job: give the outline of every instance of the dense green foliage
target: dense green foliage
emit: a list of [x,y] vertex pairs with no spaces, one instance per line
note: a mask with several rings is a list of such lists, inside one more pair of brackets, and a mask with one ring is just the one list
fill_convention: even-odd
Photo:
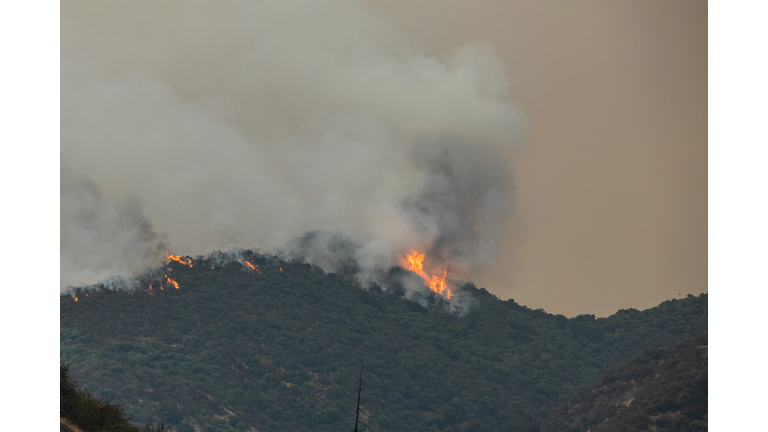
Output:
[[644,430],[667,431],[707,431],[708,410],[707,335],[703,334],[660,349],[648,351],[628,362],[605,373],[587,390],[563,409],[542,424],[541,432],[567,431],[572,432],[631,432]]
[[[107,400],[94,395],[89,391],[79,388],[76,383],[69,374],[69,366],[62,364],[60,368],[60,417],[81,429],[89,431],[134,432],[161,432],[166,430],[162,423],[156,426],[151,419],[140,428],[131,424],[122,407]],[[62,429],[69,429],[63,426]]]
[[[158,418],[184,432],[198,424],[204,432],[245,430],[274,431],[353,430],[359,368],[364,363],[361,420],[378,431],[477,430],[533,431],[541,421],[593,382],[602,372],[648,350],[707,331],[707,295],[669,301],[647,311],[623,310],[608,319],[585,315],[570,319],[519,305],[512,300],[503,301],[469,283],[460,288],[475,299],[464,317],[448,313],[433,296],[427,308],[405,298],[395,282],[384,291],[376,287],[367,291],[339,276],[325,273],[307,264],[289,263],[247,251],[244,256],[261,269],[254,272],[240,262],[198,257],[192,268],[173,262],[142,282],[144,289],[129,291],[103,288],[61,296],[61,361],[69,363],[82,382],[102,395],[121,402],[132,415]],[[176,280],[181,288],[158,284],[164,274]]]

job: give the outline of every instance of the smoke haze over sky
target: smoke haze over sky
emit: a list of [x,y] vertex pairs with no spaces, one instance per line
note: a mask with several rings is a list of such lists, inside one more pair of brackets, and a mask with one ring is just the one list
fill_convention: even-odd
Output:
[[[487,227],[508,215],[508,169],[498,156],[518,141],[523,122],[521,111],[506,99],[509,79],[490,45],[459,46],[446,61],[419,55],[380,16],[348,1],[325,2],[241,1],[211,6],[187,3],[67,3],[62,9],[62,192],[68,200],[85,199],[79,213],[62,213],[62,286],[93,283],[105,264],[102,253],[93,254],[92,237],[106,245],[110,234],[120,239],[135,231],[135,242],[113,241],[126,272],[142,265],[153,252],[158,265],[164,248],[149,243],[143,229],[130,223],[149,225],[163,235],[175,253],[195,255],[233,247],[258,247],[273,251],[291,238],[315,228],[339,232],[361,243],[384,240],[398,256],[412,247],[426,248],[434,242],[442,252],[441,265],[453,263],[456,276],[471,276],[476,264],[490,263],[491,255],[476,253],[492,244]],[[103,215],[127,196],[146,212],[146,218],[92,217],[87,211]],[[102,195],[70,193],[71,175],[86,177]],[[117,270],[111,260],[108,271]]]
[[[491,43],[510,76],[510,99],[524,109],[528,120],[524,146],[508,153],[514,175],[514,216],[502,224],[493,268],[472,280],[500,296],[554,313],[610,315],[620,308],[648,308],[679,294],[708,292],[707,188],[708,176],[708,2],[694,1],[629,1],[589,0],[580,2],[495,0],[482,2],[393,0],[376,2],[377,6],[391,14],[401,32],[418,41],[424,54],[439,56],[458,44]],[[719,12],[741,10],[724,3]],[[739,56],[749,57],[751,51],[744,47]]]
[[61,3],[61,285],[92,283],[112,272],[129,273],[161,261],[165,251],[194,255],[238,246],[273,251],[291,238],[315,229],[338,231],[383,257],[388,246],[392,259],[414,247],[426,250],[461,276],[500,296],[555,313],[607,315],[625,307],[646,308],[678,294],[706,292],[706,2],[631,2],[623,6],[592,2],[581,4],[492,2],[480,6],[457,2],[311,2],[245,1],[210,4],[198,2],[143,2],[113,3],[76,1]]

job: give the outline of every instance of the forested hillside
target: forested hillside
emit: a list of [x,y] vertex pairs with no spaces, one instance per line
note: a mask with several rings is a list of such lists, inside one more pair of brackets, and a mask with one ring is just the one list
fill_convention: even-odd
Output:
[[[84,386],[122,405],[134,418],[157,418],[181,432],[254,430],[263,431],[353,430],[359,368],[364,362],[361,419],[376,431],[529,431],[591,384],[603,372],[649,350],[707,331],[707,295],[667,301],[647,311],[623,310],[606,319],[585,315],[570,319],[501,300],[469,283],[458,289],[474,298],[464,316],[446,311],[438,294],[430,295],[427,307],[406,299],[393,276],[391,285],[364,290],[351,280],[306,265],[246,251],[234,260],[220,256],[174,261],[144,277],[138,290],[80,289],[61,297],[61,359]],[[392,269],[394,277],[403,269]]]
[[102,431],[119,432],[162,432],[166,430],[163,424],[155,425],[151,419],[141,427],[133,425],[121,406],[78,386],[74,379],[69,375],[69,369],[68,365],[61,364],[60,369],[60,432]]
[[707,431],[708,409],[708,398],[707,335],[703,334],[656,350],[649,350],[629,362],[605,372],[591,387],[542,424],[540,432],[631,432],[641,430],[651,430],[659,432],[686,431]]

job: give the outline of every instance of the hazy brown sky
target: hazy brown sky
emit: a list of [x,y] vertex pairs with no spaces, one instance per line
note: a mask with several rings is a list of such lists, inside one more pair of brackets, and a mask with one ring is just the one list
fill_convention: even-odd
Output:
[[[380,1],[359,3],[342,1],[324,4],[238,1],[224,4],[131,2],[123,4],[77,1],[62,3],[62,283],[92,283],[113,273],[136,271],[157,261],[160,240],[177,253],[199,254],[234,246],[270,249],[309,229],[339,230],[360,243],[372,268],[410,248],[447,238],[474,256],[451,260],[457,272],[499,296],[554,313],[610,315],[620,308],[647,308],[679,294],[707,292],[707,4],[699,1],[537,2]],[[404,198],[427,198],[447,186],[431,169],[439,151],[462,156],[451,168],[464,175],[454,191],[460,205],[449,208],[472,234],[444,236],[447,223],[425,209],[418,214],[421,231],[401,209]],[[417,144],[446,134],[459,144]],[[433,187],[412,192],[414,183]],[[500,163],[511,166],[510,177]]]
[[679,294],[707,292],[707,1],[497,1],[467,2],[446,0],[413,2],[386,0],[375,4],[392,15],[401,30],[422,43],[425,53],[439,56],[464,43],[490,42],[511,76],[511,98],[525,110],[529,123],[523,151],[509,155],[517,182],[516,215],[504,233],[499,258],[492,270],[476,280],[498,295],[555,313],[608,315],[621,308],[647,308]]

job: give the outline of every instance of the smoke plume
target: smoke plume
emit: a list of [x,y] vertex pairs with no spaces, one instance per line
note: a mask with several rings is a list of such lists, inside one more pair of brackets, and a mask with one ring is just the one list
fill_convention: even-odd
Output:
[[490,261],[493,254],[492,228],[509,216],[511,211],[511,175],[500,154],[493,149],[466,142],[459,138],[445,136],[418,142],[412,149],[411,158],[414,165],[428,175],[419,192],[406,197],[403,204],[421,237],[431,238],[427,255],[433,260],[453,266],[453,270],[466,274],[473,267]]
[[[521,112],[507,100],[508,77],[489,45],[462,46],[442,59],[421,56],[382,16],[353,1],[299,2],[241,0],[223,3],[70,1],[61,4],[61,54],[62,284],[89,283],[113,273],[129,273],[162,260],[161,243],[179,254],[194,255],[240,247],[276,251],[292,238],[317,229],[338,233],[355,245],[350,254],[363,279],[373,281],[413,247],[429,251],[428,265],[450,266],[466,278],[492,260],[494,227],[510,215],[511,177],[499,150],[513,144],[520,134]],[[333,250],[317,244],[301,251],[305,259],[336,272]]]
[[93,182],[86,179],[66,177],[61,180],[61,283],[62,287],[92,284],[97,281],[107,280],[116,276],[136,274],[145,270],[162,259],[167,249],[162,237],[154,231],[136,198],[127,198],[115,204],[105,201],[99,189]]

